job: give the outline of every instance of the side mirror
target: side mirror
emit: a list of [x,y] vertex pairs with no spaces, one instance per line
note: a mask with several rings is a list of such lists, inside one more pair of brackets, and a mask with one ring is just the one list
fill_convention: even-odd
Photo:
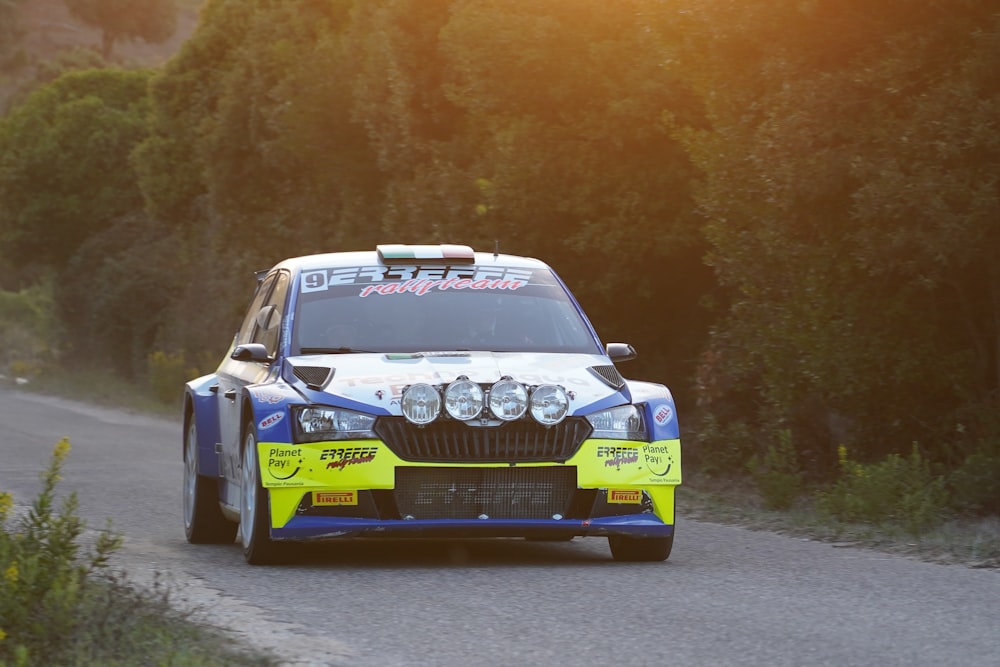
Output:
[[249,343],[236,346],[230,356],[233,359],[239,361],[248,361],[265,363],[269,363],[273,360],[269,355],[266,347],[260,343]]
[[621,362],[631,360],[637,358],[637,350],[630,344],[617,342],[607,344],[606,349],[608,356],[615,362]]

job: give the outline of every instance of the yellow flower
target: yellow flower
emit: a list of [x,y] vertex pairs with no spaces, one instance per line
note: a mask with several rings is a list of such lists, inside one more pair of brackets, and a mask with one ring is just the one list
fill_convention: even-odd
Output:
[[0,642],[2,642],[6,637],[7,636],[3,629],[0,629]]
[[5,572],[4,576],[7,581],[11,583],[17,583],[19,576],[19,571],[16,563],[9,566]]
[[13,505],[13,501],[12,496],[8,493],[2,492],[0,495],[0,522],[6,519],[10,510]]
[[68,438],[64,437],[56,444],[54,452],[55,457],[60,460],[64,460],[68,454],[71,448]]

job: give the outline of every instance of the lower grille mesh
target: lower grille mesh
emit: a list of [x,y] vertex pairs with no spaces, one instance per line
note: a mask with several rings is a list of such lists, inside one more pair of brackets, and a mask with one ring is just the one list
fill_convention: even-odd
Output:
[[491,519],[550,519],[556,514],[565,515],[576,487],[576,468],[572,466],[529,468],[432,468],[398,467],[396,471],[394,495],[400,514],[418,519],[475,519],[485,516]]

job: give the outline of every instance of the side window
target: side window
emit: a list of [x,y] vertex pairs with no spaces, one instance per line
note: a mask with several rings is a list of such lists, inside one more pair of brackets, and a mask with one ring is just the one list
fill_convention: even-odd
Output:
[[289,274],[283,271],[277,275],[273,288],[257,312],[254,324],[255,328],[253,336],[250,342],[262,343],[267,349],[269,355],[274,356],[277,352],[282,326],[281,326],[289,283]]
[[256,324],[256,319],[260,310],[273,287],[277,277],[276,275],[271,275],[264,279],[259,285],[249,306],[245,317],[237,335],[236,344],[243,344],[251,342],[253,337]]

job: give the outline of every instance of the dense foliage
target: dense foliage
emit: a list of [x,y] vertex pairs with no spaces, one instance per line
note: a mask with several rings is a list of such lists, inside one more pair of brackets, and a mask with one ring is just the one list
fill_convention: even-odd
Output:
[[[991,0],[780,1],[548,0],[534,3],[477,0],[206,0],[196,34],[153,76],[115,71],[69,75],[44,86],[0,123],[0,229],[9,263],[42,262],[61,276],[54,283],[71,338],[64,347],[117,357],[123,373],[140,373],[148,353],[161,349],[194,363],[225,346],[252,285],[251,273],[286,256],[324,250],[370,248],[377,242],[456,242],[550,260],[575,290],[606,340],[630,340],[641,352],[627,373],[672,385],[701,465],[738,471],[752,461],[760,479],[832,479],[841,471],[836,452],[844,444],[861,463],[912,455],[962,489],[1000,465],[1000,426],[996,419],[1000,370],[1000,12]],[[997,510],[995,490],[969,500],[968,507]]]

